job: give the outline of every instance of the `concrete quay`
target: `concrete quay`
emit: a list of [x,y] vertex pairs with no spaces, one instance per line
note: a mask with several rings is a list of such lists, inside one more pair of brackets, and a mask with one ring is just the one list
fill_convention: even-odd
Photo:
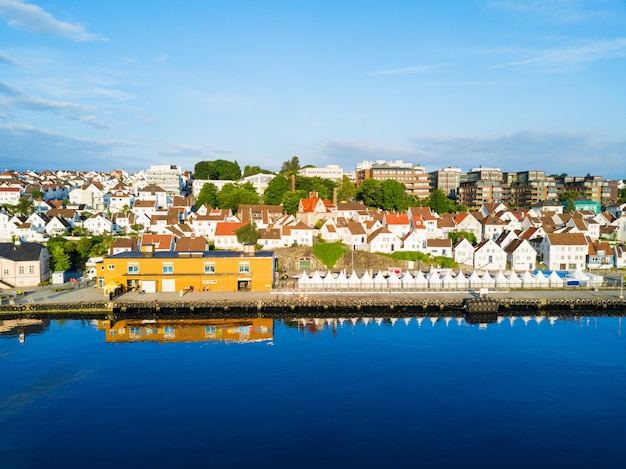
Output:
[[525,289],[489,292],[482,296],[470,291],[401,291],[359,292],[355,291],[325,292],[276,291],[270,292],[188,292],[184,294],[162,292],[149,294],[132,291],[111,300],[95,287],[86,287],[61,290],[47,286],[31,289],[24,294],[3,299],[0,309],[0,319],[33,317],[42,318],[71,318],[176,317],[181,318],[201,317],[230,318],[253,317],[279,318],[288,317],[322,317],[383,316],[394,317],[423,315],[430,316],[514,315],[524,311],[545,314],[622,316],[626,311],[626,303],[619,288],[585,289]]

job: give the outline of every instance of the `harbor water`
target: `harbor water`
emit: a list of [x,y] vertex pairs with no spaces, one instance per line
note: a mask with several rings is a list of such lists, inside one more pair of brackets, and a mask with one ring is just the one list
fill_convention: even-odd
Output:
[[565,318],[507,317],[490,324],[469,324],[461,318],[408,318],[185,320],[80,321],[76,320],[15,322],[3,321],[0,345],[0,468],[170,467],[395,467],[623,467],[625,458],[626,414],[626,347],[619,317],[597,317],[591,315]]

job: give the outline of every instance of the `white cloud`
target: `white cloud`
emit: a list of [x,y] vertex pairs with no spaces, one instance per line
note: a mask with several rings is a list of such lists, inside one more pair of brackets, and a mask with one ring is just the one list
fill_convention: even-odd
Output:
[[497,167],[505,171],[543,170],[548,174],[557,173],[567,173],[573,175],[599,175],[606,179],[619,179],[626,178],[626,166],[622,163],[626,157],[626,141],[611,141],[597,135],[562,132],[543,132],[530,130],[501,135],[478,137],[451,136],[447,137],[422,137],[414,139],[410,146],[401,147],[384,145],[370,142],[340,141],[336,140],[326,143],[323,152],[331,161],[341,161],[345,170],[353,170],[355,164],[364,160],[401,160],[423,165],[428,172],[449,166],[459,167],[466,171],[476,166]]
[[37,5],[26,3],[20,0],[0,0],[0,17],[5,18],[10,26],[32,32],[67,38],[79,42],[86,42],[98,40],[106,40],[108,39],[87,32],[83,26],[62,21],[57,19]]
[[593,20],[610,18],[614,13],[616,9],[623,9],[623,5],[620,4],[619,0],[607,0],[603,1],[593,0],[499,0],[486,2],[486,6],[493,9],[518,14],[522,14],[542,20],[554,23],[576,23],[587,22]]
[[422,66],[413,66],[382,70],[371,72],[370,75],[374,76],[397,75],[402,75],[415,74],[427,72],[441,66],[439,65],[424,65]]
[[20,64],[16,61],[10,57],[2,53],[0,53],[0,64],[6,65],[19,66]]
[[16,170],[23,169],[41,170],[46,169],[68,169],[105,170],[119,163],[110,157],[116,151],[138,146],[129,142],[96,140],[73,137],[29,126],[13,125],[0,126],[0,139],[3,143],[3,164]]
[[514,60],[504,64],[495,65],[494,68],[538,64],[556,65],[569,64],[579,64],[618,57],[622,57],[626,56],[626,38],[618,38],[609,40],[591,41],[584,44],[570,47],[543,49],[529,49],[513,51],[509,51],[509,53],[520,56],[519,59]]
[[96,108],[89,106],[84,106],[68,102],[51,100],[26,95],[11,87],[1,82],[0,83],[0,93],[8,97],[4,100],[6,105],[27,110],[40,111],[50,111],[65,118],[78,121],[83,122],[95,128],[106,128],[105,124],[101,122],[92,114]]

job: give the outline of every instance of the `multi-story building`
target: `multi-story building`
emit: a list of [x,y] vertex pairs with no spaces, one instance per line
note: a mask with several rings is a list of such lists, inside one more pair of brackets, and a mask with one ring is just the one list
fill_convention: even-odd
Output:
[[470,207],[479,207],[487,203],[508,203],[510,188],[504,181],[502,171],[498,168],[480,168],[472,168],[467,174],[467,180],[460,183],[457,199],[457,203]]
[[161,187],[166,191],[167,195],[171,197],[180,195],[183,183],[182,176],[183,172],[181,166],[171,165],[152,165],[146,172],[146,180],[149,185],[155,185]]
[[429,178],[423,166],[399,161],[383,161],[369,162],[365,161],[357,164],[356,177],[356,185],[359,186],[364,180],[369,178],[380,181],[391,179],[403,184],[407,195],[415,196],[421,199],[427,198],[430,194],[430,187]]
[[518,207],[530,207],[543,201],[550,200],[557,200],[559,191],[556,179],[552,176],[546,176],[544,171],[532,170],[533,171],[513,172],[504,173],[503,178],[508,184],[510,188],[509,204]]
[[461,183],[462,171],[460,168],[452,167],[448,167],[436,171],[430,172],[429,175],[431,192],[436,189],[440,189],[445,193],[447,197],[453,200],[456,200],[457,194]]
[[311,167],[306,167],[299,170],[299,175],[306,177],[317,177],[339,181],[343,178],[343,169],[338,165],[331,164],[323,168]]
[[204,291],[208,290],[225,292],[242,290],[261,291],[271,290],[276,269],[276,261],[272,251],[251,252],[247,251],[201,251],[197,252],[157,251],[148,247],[140,252],[134,251],[124,252],[104,258],[97,270],[98,286],[107,293],[120,286],[124,289],[141,289],[147,293],[156,292]]

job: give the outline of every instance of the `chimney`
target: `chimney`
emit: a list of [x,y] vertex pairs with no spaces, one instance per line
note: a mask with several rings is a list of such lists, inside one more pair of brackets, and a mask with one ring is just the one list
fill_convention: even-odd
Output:
[[338,189],[339,188],[335,187],[333,189],[333,204],[336,209],[338,203],[337,199],[338,195]]
[[294,192],[295,192],[296,188],[295,183],[295,175],[292,174],[291,179],[291,191]]

